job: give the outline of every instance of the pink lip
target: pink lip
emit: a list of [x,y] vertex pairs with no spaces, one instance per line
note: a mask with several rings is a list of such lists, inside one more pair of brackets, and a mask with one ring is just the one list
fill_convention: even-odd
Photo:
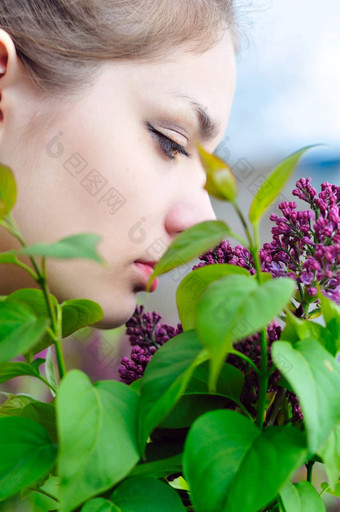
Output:
[[[148,262],[135,261],[134,263],[136,267],[140,270],[143,277],[144,277],[144,280],[145,288],[149,279],[149,278],[153,272],[156,262],[152,262],[146,263]],[[155,278],[152,283],[151,287],[150,288],[150,292],[151,292],[155,291],[158,285],[158,278]]]

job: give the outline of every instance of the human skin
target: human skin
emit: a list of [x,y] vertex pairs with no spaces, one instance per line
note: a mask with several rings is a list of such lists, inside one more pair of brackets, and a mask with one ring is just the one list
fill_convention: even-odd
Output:
[[[158,62],[122,61],[105,62],[86,90],[63,101],[55,99],[46,101],[28,76],[16,53],[12,38],[0,29],[0,162],[13,170],[18,186],[18,198],[12,214],[27,244],[42,242],[50,243],[71,235],[81,233],[97,233],[102,237],[96,249],[108,264],[104,266],[89,260],[47,259],[47,274],[51,291],[60,301],[77,298],[87,298],[98,302],[104,310],[104,319],[94,327],[112,328],[123,324],[132,314],[136,305],[136,293],[145,289],[146,274],[136,266],[135,261],[149,262],[158,260],[175,237],[184,230],[200,222],[215,219],[208,194],[204,189],[205,173],[200,161],[196,143],[200,142],[206,151],[213,152],[221,141],[227,126],[236,80],[235,57],[230,35],[227,31],[216,45],[201,55],[194,55],[179,47]],[[13,265],[3,264],[0,268],[0,295],[7,295],[20,287],[39,287],[27,272]],[[199,130],[198,119],[189,101],[174,95],[175,91],[193,98],[203,104],[205,110],[219,126],[211,140],[202,140]],[[173,160],[165,154],[156,135],[149,131],[147,123],[185,148],[191,158],[172,150]],[[20,244],[0,226],[0,251],[18,248]],[[90,184],[88,173],[97,178],[97,188]],[[25,257],[24,262],[31,266],[29,259]],[[178,127],[170,127],[168,123],[175,123]]]

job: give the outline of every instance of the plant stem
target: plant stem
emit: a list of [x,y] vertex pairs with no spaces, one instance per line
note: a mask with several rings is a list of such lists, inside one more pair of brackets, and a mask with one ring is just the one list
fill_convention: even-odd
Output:
[[55,387],[48,382],[45,378],[41,376],[40,379],[43,382],[47,385],[50,390],[52,390],[56,395],[57,393],[57,391]]
[[253,421],[253,419],[252,417],[246,408],[242,403],[241,401],[236,401],[238,402],[235,402],[240,408],[246,417],[252,421]]
[[244,216],[239,206],[236,201],[232,202],[232,203],[239,218],[243,226],[247,236],[249,243],[251,249],[254,245],[252,237],[246,221]]
[[[49,288],[47,283],[46,266],[46,258],[42,257],[42,271],[39,267],[34,257],[29,256],[36,273],[35,280],[40,286],[43,292],[51,322],[52,329],[55,335],[54,340],[60,379],[66,374],[66,368],[60,338],[61,335],[59,327],[59,323],[57,320],[54,307],[51,300]],[[23,247],[27,246],[14,220],[11,215],[8,215],[8,221],[6,227],[13,236],[20,242]]]
[[260,260],[259,253],[258,253],[260,245],[259,234],[259,227],[257,223],[255,226],[254,224],[254,236],[255,244],[252,248],[251,251],[254,261],[254,263],[256,271],[256,275],[258,283],[260,284],[262,283],[261,264]]
[[[257,419],[257,425],[262,431],[266,404],[266,398],[268,387],[269,376],[267,367],[268,363],[267,342],[267,334],[266,329],[262,329],[260,333],[261,345],[261,362],[259,382],[259,399]],[[260,258],[258,253],[260,244],[259,235],[259,228],[258,224],[253,224],[255,245],[252,249],[252,253],[254,260],[256,271],[256,276],[260,286],[262,282],[261,265]]]
[[[2,226],[14,237],[15,237],[24,247],[25,243],[23,239],[19,233],[12,227],[10,223],[4,221],[0,221],[0,225]],[[29,266],[25,264],[21,261],[17,259],[17,260],[14,264],[28,272],[35,281],[37,281],[38,277],[38,276]]]
[[62,379],[66,372],[66,368],[61,343],[60,336],[59,327],[54,307],[52,303],[50,294],[47,283],[46,270],[46,258],[42,257],[42,274],[40,278],[40,284],[42,288],[45,298],[50,316],[52,325],[52,329],[56,336],[55,339],[55,347],[58,366],[60,379]]
[[266,333],[263,329],[261,332],[261,364],[259,382],[259,402],[257,420],[257,424],[262,431],[263,425],[265,408],[266,404],[266,398],[269,378],[267,370],[267,340]]
[[[269,378],[268,374],[267,363],[268,356],[267,351],[267,336],[266,329],[261,330],[261,365],[259,379],[259,403],[256,423],[262,431],[263,425],[265,408],[266,404],[266,398]],[[247,222],[241,210],[235,200],[233,203],[235,210],[239,217],[244,228],[250,245],[249,249],[253,257],[256,271],[256,277],[259,284],[262,284],[261,264],[259,254],[260,241],[259,240],[259,228],[258,224],[254,224],[254,241],[251,235]]]
[[272,406],[272,410],[269,419],[266,426],[270,426],[274,425],[276,419],[281,407],[286,391],[285,389],[281,388],[279,388],[276,395]]
[[33,357],[32,359],[32,354],[33,353],[29,352],[28,353],[24,355],[26,363],[29,364],[31,364]]
[[310,461],[306,464],[307,472],[307,481],[311,483],[312,483],[312,479],[313,467],[315,463],[315,461]]
[[321,490],[321,492],[319,494],[320,498],[325,492],[327,492],[330,487],[330,485],[328,485],[328,486]]
[[260,372],[255,363],[249,357],[242,353],[234,349],[233,351],[230,351],[230,353],[235,355],[246,361],[249,365],[251,365],[254,370],[259,374]]
[[46,491],[42,490],[44,489],[29,487],[29,491],[30,490],[34,492],[37,492],[55,501],[55,502],[59,503],[59,500],[54,496]]

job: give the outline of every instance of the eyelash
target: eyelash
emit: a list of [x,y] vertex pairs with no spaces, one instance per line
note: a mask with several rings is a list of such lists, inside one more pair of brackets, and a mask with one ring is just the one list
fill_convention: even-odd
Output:
[[180,154],[190,157],[192,155],[187,152],[183,146],[178,144],[168,137],[156,130],[151,124],[147,122],[147,127],[151,134],[157,138],[159,145],[161,149],[166,155],[170,159],[175,159],[175,156],[171,155],[171,151],[176,151]]

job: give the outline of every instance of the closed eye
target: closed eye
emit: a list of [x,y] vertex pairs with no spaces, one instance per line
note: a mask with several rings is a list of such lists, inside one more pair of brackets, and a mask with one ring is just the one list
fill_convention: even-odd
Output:
[[171,159],[176,159],[172,152],[176,152],[182,154],[188,157],[191,157],[191,154],[188,153],[184,147],[158,131],[148,122],[146,124],[148,129],[152,135],[152,136],[156,138],[161,149],[165,153],[167,157]]

